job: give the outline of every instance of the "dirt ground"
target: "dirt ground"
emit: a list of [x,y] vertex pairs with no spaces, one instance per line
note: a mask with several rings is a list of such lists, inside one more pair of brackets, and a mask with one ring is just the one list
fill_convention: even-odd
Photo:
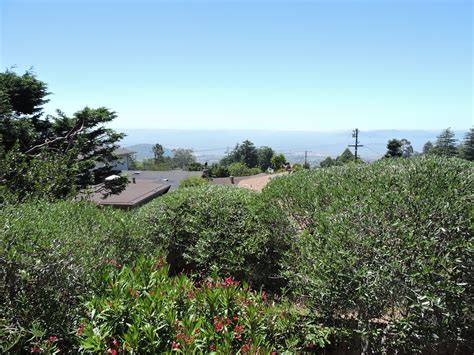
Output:
[[277,173],[279,174],[274,174],[270,175],[260,176],[252,178],[245,179],[240,181],[237,185],[239,187],[251,189],[256,191],[261,192],[262,190],[268,183],[272,178],[286,174],[287,173]]

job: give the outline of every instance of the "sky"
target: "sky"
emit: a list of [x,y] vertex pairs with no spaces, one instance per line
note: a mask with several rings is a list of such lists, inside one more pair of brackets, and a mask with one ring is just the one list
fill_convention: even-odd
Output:
[[20,74],[32,66],[39,79],[47,83],[52,95],[45,111],[52,114],[57,108],[70,115],[86,106],[95,107],[105,106],[117,112],[118,117],[112,125],[116,128],[175,129],[242,129],[324,131],[358,128],[363,129],[467,129],[473,125],[473,5],[471,1],[401,0],[306,0],[243,0],[239,1],[213,0],[134,1],[114,0],[0,0],[0,63],[2,70],[14,66]]

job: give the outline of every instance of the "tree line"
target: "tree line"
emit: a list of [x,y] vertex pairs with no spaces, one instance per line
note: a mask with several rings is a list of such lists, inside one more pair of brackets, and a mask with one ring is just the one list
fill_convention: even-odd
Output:
[[[176,149],[172,151],[173,157],[168,157],[164,156],[164,147],[160,144],[155,144],[152,149],[154,155],[154,159],[146,159],[141,162],[137,162],[135,167],[146,170],[166,170],[178,168],[193,171],[200,171],[207,170],[209,175],[213,177],[244,176],[248,176],[269,171],[278,171],[283,169],[289,165],[284,154],[275,152],[271,147],[266,146],[256,147],[254,143],[249,140],[245,140],[241,143],[239,143],[218,162],[210,165],[197,162],[192,150],[190,149]],[[305,165],[293,164],[292,168],[296,170],[303,168],[309,168],[309,164]]]
[[[425,154],[452,157],[456,157],[470,161],[474,161],[474,128],[471,128],[464,136],[462,142],[459,143],[450,127],[440,133],[434,143],[430,141],[426,142],[423,147],[422,153],[414,151],[410,141],[404,138],[400,139],[393,138],[387,141],[387,150],[382,159],[395,158],[407,158],[416,155]],[[320,163],[320,167],[340,166],[350,163],[363,163],[360,158],[356,161],[353,153],[347,147],[341,155],[335,158],[328,157]]]

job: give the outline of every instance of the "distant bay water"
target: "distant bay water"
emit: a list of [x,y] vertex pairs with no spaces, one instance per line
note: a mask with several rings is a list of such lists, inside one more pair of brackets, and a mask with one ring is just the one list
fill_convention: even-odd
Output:
[[[306,150],[309,162],[316,163],[328,156],[336,157],[350,144],[354,143],[351,130],[330,131],[326,132],[318,131],[223,130],[188,130],[166,129],[117,129],[127,135],[119,144],[123,147],[127,147],[137,152],[137,159],[150,158],[154,155],[151,150],[153,144],[159,143],[167,149],[166,154],[171,154],[171,149],[182,148],[188,148],[193,149],[199,161],[216,162],[239,143],[247,139],[253,142],[257,147],[264,146],[269,146],[278,152],[284,153],[290,162],[300,162],[304,160]],[[405,138],[411,142],[415,151],[421,152],[424,144],[428,141],[435,141],[441,130],[359,130],[359,143],[365,146],[359,149],[359,154],[364,160],[371,161],[379,158],[385,153],[387,141],[394,138],[399,139]],[[464,130],[455,130],[456,137],[460,142],[468,129]]]

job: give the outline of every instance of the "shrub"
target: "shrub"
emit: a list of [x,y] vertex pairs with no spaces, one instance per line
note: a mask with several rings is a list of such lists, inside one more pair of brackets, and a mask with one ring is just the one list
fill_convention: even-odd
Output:
[[354,165],[307,171],[273,179],[263,192],[264,198],[281,206],[291,218],[292,224],[302,232],[288,253],[284,273],[297,296],[304,297],[314,313],[329,323],[354,323],[363,340],[363,350],[401,349],[407,351],[458,343],[465,346],[472,328],[472,303],[473,238],[469,212],[472,208],[473,196],[473,164],[455,159],[421,157],[394,161],[380,161],[367,166]]
[[332,329],[317,327],[306,327],[302,332],[298,327],[303,317],[286,304],[277,305],[268,301],[265,292],[253,292],[230,277],[220,280],[215,277],[196,285],[184,275],[169,277],[168,267],[160,260],[140,258],[135,265],[125,266],[118,270],[111,270],[104,274],[102,291],[87,301],[86,306],[88,315],[78,327],[77,334],[80,338],[81,350],[86,352],[105,353],[170,353],[174,352],[191,353],[222,353],[261,354],[276,350],[295,350],[305,345],[326,346]]
[[291,233],[288,222],[277,207],[265,205],[259,198],[259,194],[248,190],[222,186],[211,185],[190,189],[182,189],[155,200],[140,210],[140,217],[148,228],[148,239],[155,245],[162,248],[166,254],[172,272],[190,271],[205,276],[210,274],[211,267],[215,266],[221,275],[231,275],[240,280],[246,280],[256,285],[276,286],[282,282],[276,278],[279,272],[279,262],[282,254],[288,248],[289,242],[287,236]]
[[209,171],[210,169],[210,176],[215,177],[227,177],[229,176],[229,172],[226,166],[221,165],[216,163],[214,163],[210,166]]
[[108,208],[99,208],[91,203],[83,202],[62,202],[56,203],[33,202],[14,206],[4,206],[0,211],[0,296],[2,300],[0,307],[0,333],[7,334],[0,342],[0,352],[17,351],[28,346],[28,339],[32,338],[38,344],[47,340],[49,336],[58,337],[57,343],[67,347],[71,330],[76,316],[80,298],[93,290],[96,284],[96,274],[106,263],[123,263],[134,258],[135,254],[147,249],[140,239],[140,227],[135,223],[135,219],[125,212]]
[[250,168],[245,165],[245,164],[236,162],[238,163],[234,163],[230,164],[227,168],[228,168],[229,175],[234,176],[249,176],[257,174],[261,172],[260,168]]
[[181,181],[179,186],[180,188],[191,187],[200,186],[209,184],[208,180],[204,178],[196,176],[189,176],[187,177]]

